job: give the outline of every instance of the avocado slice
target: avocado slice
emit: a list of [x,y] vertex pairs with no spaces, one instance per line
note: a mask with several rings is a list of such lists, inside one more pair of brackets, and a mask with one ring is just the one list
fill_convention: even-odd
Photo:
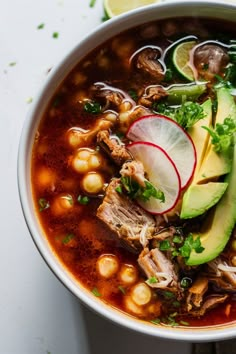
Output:
[[[209,141],[204,160],[203,161],[195,179],[195,183],[203,183],[210,180],[215,180],[221,176],[229,173],[231,168],[232,160],[232,153],[233,151],[225,153],[219,153],[215,152],[214,147],[211,143],[211,141]],[[223,88],[218,89],[217,93],[218,107],[215,122],[222,124],[225,118],[230,117],[233,119],[236,119],[236,107],[233,96],[232,96],[227,88],[221,87]]]
[[[210,136],[206,129],[202,129],[202,126],[206,126],[210,128],[212,124],[212,104],[211,99],[207,99],[202,105],[203,111],[205,115],[204,118],[195,123],[189,130],[188,128],[188,133],[192,139],[193,142],[196,150],[197,160],[195,171],[195,177],[199,170],[203,160],[209,142]],[[193,182],[194,184],[194,180],[193,178]]]
[[223,196],[218,203],[212,210],[209,215],[202,227],[200,234],[193,234],[194,237],[200,236],[201,244],[204,249],[202,253],[197,253],[192,249],[190,256],[186,262],[186,264],[191,266],[198,265],[208,262],[212,260],[218,256],[224,249],[230,237],[236,221],[236,144],[234,147],[234,157],[230,173],[226,177],[225,182],[228,183],[228,187],[225,192]]
[[182,219],[187,219],[196,217],[204,213],[218,202],[225,192],[228,185],[228,183],[216,182],[210,182],[208,183],[199,185],[195,184],[190,186],[187,192],[184,194],[183,199],[180,217]]

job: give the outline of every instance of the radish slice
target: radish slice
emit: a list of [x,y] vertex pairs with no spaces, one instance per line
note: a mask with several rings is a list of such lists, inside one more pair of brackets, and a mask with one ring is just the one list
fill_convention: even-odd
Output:
[[193,143],[189,135],[176,122],[169,118],[161,115],[151,115],[149,116],[141,117],[131,125],[127,133],[127,137],[132,141],[141,141],[154,143],[162,148],[170,157],[174,163],[179,173],[181,181],[181,188],[184,189],[192,178],[196,164],[196,151]]
[[175,165],[171,159],[162,148],[154,144],[147,142],[134,142],[127,146],[127,148],[135,159],[142,162],[144,169],[147,174],[148,179],[156,189],[160,189],[164,194],[165,198],[165,202],[163,203],[159,200],[152,197],[147,201],[137,200],[137,201],[141,207],[150,213],[155,214],[161,214],[165,213],[174,208],[178,200],[180,194],[181,186],[180,181],[180,177]]

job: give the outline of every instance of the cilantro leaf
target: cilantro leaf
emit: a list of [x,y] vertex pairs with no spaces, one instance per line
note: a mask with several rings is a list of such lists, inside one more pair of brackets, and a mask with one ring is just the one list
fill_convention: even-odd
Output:
[[204,248],[201,244],[200,236],[196,237],[198,238],[193,238],[193,234],[189,234],[186,238],[183,244],[179,249],[180,255],[184,258],[188,259],[192,250],[193,250],[197,253],[199,253],[203,252]]
[[196,122],[205,117],[205,115],[203,109],[201,105],[195,102],[189,101],[185,101],[187,102],[183,102],[181,106],[174,108],[165,104],[156,104],[154,103],[152,107],[155,112],[163,114],[173,119],[174,120],[181,126],[185,129],[188,129],[193,126]]
[[49,208],[50,207],[50,203],[44,198],[40,198],[38,201],[39,209],[40,212],[44,210]]
[[236,131],[236,121],[229,117],[227,117],[222,124],[218,123],[216,123],[215,129],[212,129],[208,127],[204,126],[201,127],[203,128],[208,131],[208,132],[212,138],[211,142],[214,146],[214,150],[217,152],[224,152],[228,150],[230,146],[234,145],[234,135]]
[[192,127],[195,123],[204,118],[205,114],[204,114],[202,106],[197,103],[193,102],[185,102],[178,108],[176,110],[174,118],[176,122],[180,125],[185,129]]
[[164,193],[160,190],[155,188],[150,182],[146,180],[145,183],[145,187],[139,185],[136,181],[132,180],[129,176],[122,176],[121,178],[121,182],[128,195],[131,199],[135,199],[139,198],[143,201],[147,201],[152,197],[156,198],[154,199],[159,199],[161,202],[165,202],[165,198]]
[[101,105],[97,102],[93,101],[89,101],[84,104],[84,111],[88,112],[86,113],[96,114],[100,113],[102,109]]
[[149,284],[154,284],[158,282],[158,280],[155,276],[151,276],[153,277],[148,278],[146,282]]

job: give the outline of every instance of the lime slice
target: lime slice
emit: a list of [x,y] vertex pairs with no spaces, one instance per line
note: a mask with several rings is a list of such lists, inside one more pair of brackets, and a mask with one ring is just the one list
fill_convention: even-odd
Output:
[[190,66],[189,67],[190,52],[192,48],[196,45],[196,41],[188,41],[190,42],[185,42],[181,43],[174,49],[173,58],[173,62],[178,72],[183,76],[190,81],[194,81],[194,75],[192,70]]
[[104,8],[106,15],[110,18],[111,18],[117,15],[121,14],[139,7],[149,5],[160,2],[162,0],[104,0]]

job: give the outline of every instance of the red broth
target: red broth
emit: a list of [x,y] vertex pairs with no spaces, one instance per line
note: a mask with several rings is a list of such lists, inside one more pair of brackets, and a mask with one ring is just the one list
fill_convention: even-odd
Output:
[[[181,299],[169,290],[161,291],[150,288],[150,300],[143,304],[133,301],[133,289],[138,284],[146,284],[147,278],[137,263],[138,253],[126,245],[120,239],[106,224],[96,216],[97,209],[103,201],[106,187],[114,177],[119,176],[120,167],[103,151],[97,142],[96,135],[99,130],[107,129],[126,144],[125,132],[130,123],[128,119],[130,104],[126,102],[127,94],[137,103],[146,88],[157,83],[158,79],[148,71],[137,65],[137,57],[143,49],[160,47],[163,52],[169,47],[165,60],[169,75],[165,75],[158,83],[165,89],[173,83],[188,84],[187,80],[173,68],[172,53],[177,41],[195,40],[201,42],[209,40],[227,43],[236,39],[234,24],[210,20],[182,18],[178,20],[169,20],[152,23],[129,30],[105,42],[80,61],[57,90],[42,118],[35,139],[32,156],[32,180],[33,194],[39,220],[50,244],[58,258],[69,272],[86,288],[101,300],[131,315],[159,325],[212,326],[236,320],[235,288],[226,292],[228,297],[225,301],[201,316],[195,316],[185,311],[186,295]],[[102,276],[98,268],[98,260],[104,255],[116,262],[111,275]],[[205,91],[196,102],[201,103],[209,97],[216,98],[210,83]],[[107,97],[110,87],[120,90],[121,100]],[[223,292],[210,284],[204,296]],[[144,108],[155,113],[155,99]],[[124,269],[131,269],[131,279],[127,280],[124,275]],[[98,90],[99,85],[106,88],[106,95]],[[96,124],[101,121],[101,125],[96,131]],[[234,252],[228,244],[227,250]],[[187,294],[188,288],[182,290]],[[92,180],[86,179],[89,174]],[[155,60],[159,59],[156,52]],[[158,103],[163,103],[162,98]]]

